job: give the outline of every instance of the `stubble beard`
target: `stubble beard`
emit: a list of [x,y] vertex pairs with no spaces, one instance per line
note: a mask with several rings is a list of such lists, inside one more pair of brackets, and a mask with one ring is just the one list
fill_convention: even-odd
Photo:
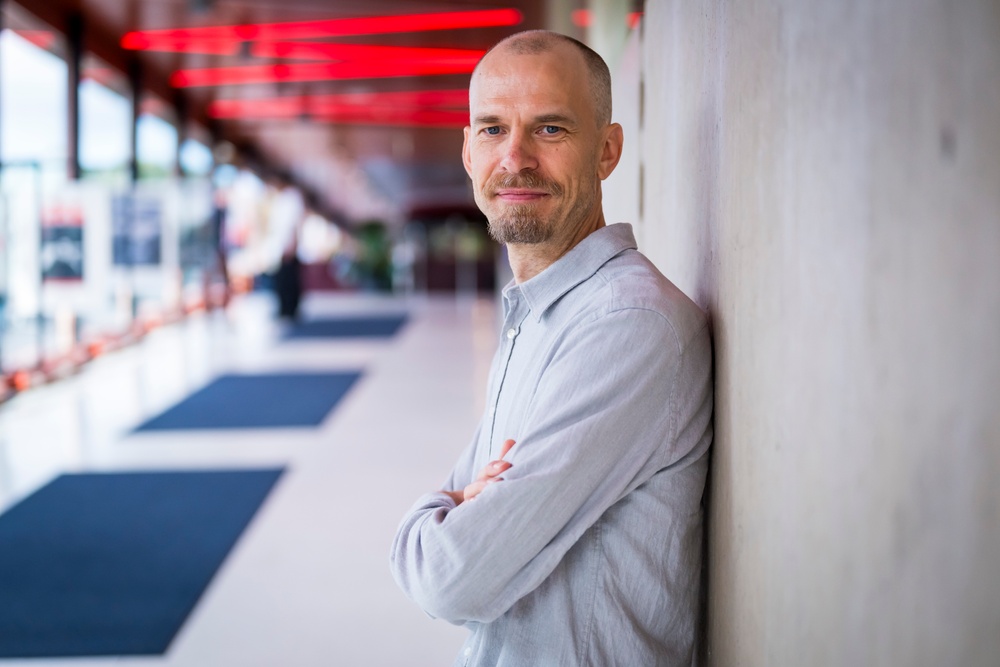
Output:
[[500,216],[489,217],[489,233],[499,244],[538,244],[547,241],[552,236],[552,228],[538,215],[533,206],[529,205],[513,205]]
[[550,197],[560,197],[563,193],[561,186],[530,173],[491,177],[484,185],[482,196],[485,200],[480,202],[480,207],[487,212],[489,234],[500,244],[539,244],[549,240],[553,236],[555,226],[552,220],[545,219],[537,210],[537,204],[531,203],[507,205],[501,210],[489,211],[493,207],[483,204],[496,203],[495,191],[505,188],[521,188],[545,191]]

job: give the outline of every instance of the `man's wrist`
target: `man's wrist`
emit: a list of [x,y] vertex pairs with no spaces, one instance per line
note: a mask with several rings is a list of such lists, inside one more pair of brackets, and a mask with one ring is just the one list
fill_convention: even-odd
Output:
[[464,500],[464,491],[452,491],[442,490],[441,493],[449,496],[454,502],[456,506],[461,504]]

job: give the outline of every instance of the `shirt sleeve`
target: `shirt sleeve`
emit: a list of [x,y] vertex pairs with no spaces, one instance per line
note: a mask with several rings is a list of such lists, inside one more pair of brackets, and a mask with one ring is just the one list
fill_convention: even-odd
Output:
[[392,548],[392,568],[397,584],[429,614],[456,623],[493,621],[545,580],[584,532],[597,521],[608,508],[661,469],[685,456],[675,445],[676,419],[672,408],[686,351],[668,322],[659,313],[637,309],[613,311],[562,335],[549,352],[522,433],[496,435],[518,441],[507,457],[512,464],[501,482],[490,485],[474,500],[457,506],[443,493],[424,496],[402,522]]

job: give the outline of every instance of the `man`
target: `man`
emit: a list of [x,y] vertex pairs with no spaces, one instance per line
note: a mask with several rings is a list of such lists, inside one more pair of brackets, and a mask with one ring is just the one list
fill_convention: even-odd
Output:
[[472,631],[455,664],[518,667],[584,665],[690,665],[694,651],[701,553],[701,505],[711,434],[711,354],[706,316],[639,253],[629,224],[604,225],[600,184],[615,168],[622,150],[622,127],[611,123],[610,74],[599,56],[581,43],[554,33],[535,31],[516,34],[494,47],[477,66],[470,87],[471,124],[465,131],[464,162],[493,235],[506,245],[515,279],[503,290],[504,323],[488,386],[487,409],[471,445],[460,457],[443,491],[425,495],[404,518],[391,549],[392,571],[401,588],[429,614],[467,627]]
[[274,194],[270,204],[267,233],[264,250],[278,303],[278,313],[280,318],[294,321],[298,320],[298,312],[302,295],[301,264],[298,258],[298,238],[302,222],[305,216],[305,207],[303,195],[298,188],[294,187],[288,177],[279,175],[274,181]]

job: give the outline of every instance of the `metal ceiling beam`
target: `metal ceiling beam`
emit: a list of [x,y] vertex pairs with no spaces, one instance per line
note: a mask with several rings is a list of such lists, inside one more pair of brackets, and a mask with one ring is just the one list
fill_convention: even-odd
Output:
[[81,65],[83,54],[83,47],[85,26],[83,17],[78,12],[67,17],[66,28],[67,54],[67,119],[68,125],[67,146],[68,176],[70,180],[79,180],[81,173],[81,168],[79,156],[80,150],[80,97],[79,92],[81,77]]

